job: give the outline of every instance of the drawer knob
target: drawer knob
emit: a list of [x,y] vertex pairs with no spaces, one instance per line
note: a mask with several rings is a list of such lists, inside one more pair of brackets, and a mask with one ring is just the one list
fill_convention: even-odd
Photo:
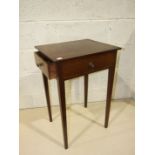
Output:
[[36,65],[39,67],[43,66],[43,63],[41,63]]
[[92,68],[94,68],[96,66],[92,63],[94,62],[89,62],[89,66]]

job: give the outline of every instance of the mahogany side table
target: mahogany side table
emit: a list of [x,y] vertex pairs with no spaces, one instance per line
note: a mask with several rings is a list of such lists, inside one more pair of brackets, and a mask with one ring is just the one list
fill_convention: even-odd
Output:
[[52,114],[51,109],[49,89],[48,80],[55,78],[57,79],[58,85],[60,105],[61,116],[63,132],[64,142],[64,148],[67,149],[68,147],[67,124],[66,113],[65,90],[64,81],[73,78],[80,76],[84,76],[84,107],[87,107],[88,80],[88,74],[94,72],[106,69],[108,69],[108,79],[107,94],[106,103],[105,122],[104,127],[106,128],[108,127],[108,123],[110,111],[111,100],[113,83],[114,77],[117,52],[121,48],[119,47],[103,43],[88,39],[82,39],[84,40],[79,40],[61,43],[41,45],[34,47],[39,50],[35,53],[35,57],[36,65],[38,66],[42,73],[44,84],[45,92],[47,103],[49,118],[50,122],[52,122]]

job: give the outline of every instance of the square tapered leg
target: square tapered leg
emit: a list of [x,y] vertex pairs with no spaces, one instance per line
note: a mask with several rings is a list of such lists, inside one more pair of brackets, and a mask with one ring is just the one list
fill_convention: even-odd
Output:
[[88,74],[87,74],[85,75],[84,76],[84,105],[85,109],[87,106],[88,98],[87,100],[88,96]]
[[108,81],[107,94],[106,105],[105,120],[105,125],[104,125],[106,129],[108,126],[109,118],[111,105],[111,101],[112,93],[113,83],[114,79],[115,67],[111,67],[110,69],[109,67],[108,74]]
[[57,80],[58,86],[59,97],[60,107],[61,116],[62,124],[63,135],[64,141],[64,148],[67,149],[68,147],[68,141],[67,128],[67,124],[66,111],[66,107],[65,92],[65,82],[62,77],[61,72],[61,68],[58,64],[57,66],[57,70],[58,74]]
[[42,74],[44,86],[45,93],[46,99],[48,110],[49,117],[49,121],[52,122],[52,114],[50,100],[50,95],[49,91],[48,78],[43,74]]

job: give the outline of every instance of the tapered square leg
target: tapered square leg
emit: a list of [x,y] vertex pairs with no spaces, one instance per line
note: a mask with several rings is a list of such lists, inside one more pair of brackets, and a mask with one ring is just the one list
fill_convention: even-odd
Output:
[[64,148],[67,149],[68,147],[68,143],[67,128],[67,122],[66,113],[66,109],[65,94],[65,88],[64,81],[61,77],[60,75],[57,80],[58,84],[59,97],[60,107],[61,116],[62,124],[63,131],[64,143]]
[[88,94],[88,74],[84,75],[84,106],[86,109],[87,105],[88,100],[87,102]]
[[50,97],[49,88],[48,81],[47,77],[43,74],[42,75],[44,84],[44,88],[46,97],[47,104],[49,117],[49,121],[52,122],[52,114],[51,110]]
[[104,125],[106,129],[108,126],[109,118],[111,105],[111,101],[112,93],[113,83],[114,79],[115,67],[111,67],[110,69],[109,67],[108,74],[108,81],[107,92],[106,105],[105,120],[105,125]]

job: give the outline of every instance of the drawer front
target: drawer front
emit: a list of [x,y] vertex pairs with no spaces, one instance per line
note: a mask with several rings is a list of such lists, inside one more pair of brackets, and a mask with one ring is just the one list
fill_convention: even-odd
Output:
[[42,55],[40,52],[35,52],[35,60],[36,64],[43,73],[50,79],[57,77],[56,76],[56,69],[55,64],[51,62],[46,58],[43,56]]
[[110,67],[115,65],[116,56],[116,52],[115,51],[111,51],[113,52],[101,53],[93,55],[90,55],[82,57],[69,60],[64,61],[62,65],[62,74],[65,80],[71,78],[85,74],[91,73],[97,71],[109,68]]

